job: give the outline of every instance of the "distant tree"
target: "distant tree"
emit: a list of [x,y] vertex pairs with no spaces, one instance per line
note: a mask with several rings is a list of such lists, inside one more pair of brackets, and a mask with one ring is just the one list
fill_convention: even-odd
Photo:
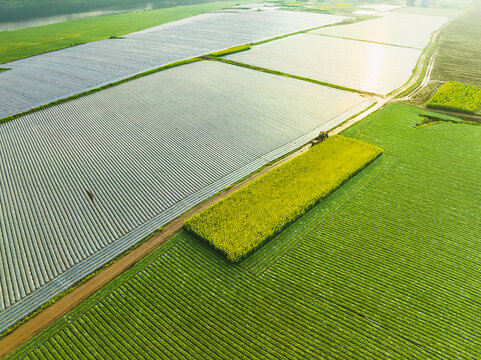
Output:
[[407,6],[415,6],[415,0],[407,0],[406,3]]

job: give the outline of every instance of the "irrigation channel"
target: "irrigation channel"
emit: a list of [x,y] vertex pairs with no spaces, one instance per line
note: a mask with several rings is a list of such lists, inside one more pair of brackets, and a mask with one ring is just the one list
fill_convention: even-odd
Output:
[[[4,356],[15,349],[69,311],[117,276],[131,267],[148,253],[163,243],[180,230],[184,221],[191,216],[199,212],[262,175],[308,149],[311,145],[304,145],[280,160],[276,161],[254,174],[212,197],[171,221],[157,234],[106,268],[99,272],[90,279],[32,318],[27,321],[0,341],[0,357]],[[410,80],[400,88],[385,97],[376,98],[377,102],[366,110],[333,129],[330,134],[340,133],[347,128],[358,122],[396,98],[400,94],[406,91],[419,81],[425,68],[423,64],[429,60],[429,49],[436,43],[438,36],[433,36],[429,44],[422,53],[417,67]]]

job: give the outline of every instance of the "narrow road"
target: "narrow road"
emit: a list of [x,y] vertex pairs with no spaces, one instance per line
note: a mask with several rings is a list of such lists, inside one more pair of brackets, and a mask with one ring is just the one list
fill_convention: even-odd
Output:
[[0,358],[4,357],[71,310],[94,293],[99,290],[109,282],[133,266],[140,260],[159,246],[165,242],[180,230],[185,220],[256,179],[279,165],[288,161],[299,154],[308,150],[311,145],[306,145],[301,148],[256,173],[226,190],[205,201],[165,226],[160,232],[141,245],[124,256],[63,297],[31,319],[26,322],[4,338],[0,340]]
[[[170,238],[181,229],[184,221],[190,217],[246,185],[279,165],[308,150],[311,145],[307,144],[296,151],[240,182],[228,189],[202,203],[165,226],[163,230],[132,251],[127,254],[57,301],[34,317],[23,324],[7,336],[0,340],[0,359],[13,351],[85,300],[112,280],[133,266],[140,260]],[[379,109],[416,83],[423,73],[423,66],[428,56],[429,50],[437,40],[439,31],[433,34],[430,42],[421,55],[415,72],[409,81],[403,86],[387,96],[382,98],[375,98],[376,104],[328,133],[332,134],[338,134],[349,127],[358,122]]]

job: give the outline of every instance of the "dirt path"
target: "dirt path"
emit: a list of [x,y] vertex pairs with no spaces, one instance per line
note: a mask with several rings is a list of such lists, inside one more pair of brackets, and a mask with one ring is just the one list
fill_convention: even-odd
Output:
[[157,234],[138,247],[127,254],[63,297],[31,319],[26,322],[4,338],[0,340],[0,358],[4,357],[29,340],[38,333],[54,322],[108,283],[116,277],[133,266],[144,257],[166,241],[181,229],[184,221],[190,217],[242,187],[276,167],[303,152],[309,149],[310,145],[306,145],[278,161],[268,166],[246,179],[234,185],[230,188],[207,200],[168,224]]
[[[144,257],[166,241],[180,230],[185,220],[256,179],[276,167],[309,149],[310,145],[308,144],[280,160],[270,165],[246,179],[197,206],[165,226],[163,230],[112,264],[41,312],[37,315],[20,326],[0,341],[0,359],[13,351],[68,312],[119,275],[133,266]],[[439,37],[437,32],[420,57],[419,64],[413,76],[405,85],[386,97],[379,99],[375,105],[328,133],[336,135],[382,107],[418,81],[423,72],[423,66],[431,47]]]

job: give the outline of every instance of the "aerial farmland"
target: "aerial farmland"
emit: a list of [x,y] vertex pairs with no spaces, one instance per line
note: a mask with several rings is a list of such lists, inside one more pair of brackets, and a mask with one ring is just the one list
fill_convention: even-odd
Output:
[[[200,2],[183,6],[161,5],[133,11],[131,6],[97,8],[83,0],[81,13],[71,10],[75,20],[65,22],[52,11],[48,18],[30,16],[45,25],[28,28],[14,2],[0,5],[6,13],[19,17],[14,30],[0,32],[0,171],[0,358],[21,359],[468,359],[481,357],[479,264],[481,233],[481,87],[476,75],[481,69],[476,45],[480,38],[479,1],[401,1],[338,3],[334,1]],[[454,64],[453,49],[462,49],[464,61]],[[64,41],[69,37],[82,39],[81,43]],[[33,3],[23,9],[37,9]]]

